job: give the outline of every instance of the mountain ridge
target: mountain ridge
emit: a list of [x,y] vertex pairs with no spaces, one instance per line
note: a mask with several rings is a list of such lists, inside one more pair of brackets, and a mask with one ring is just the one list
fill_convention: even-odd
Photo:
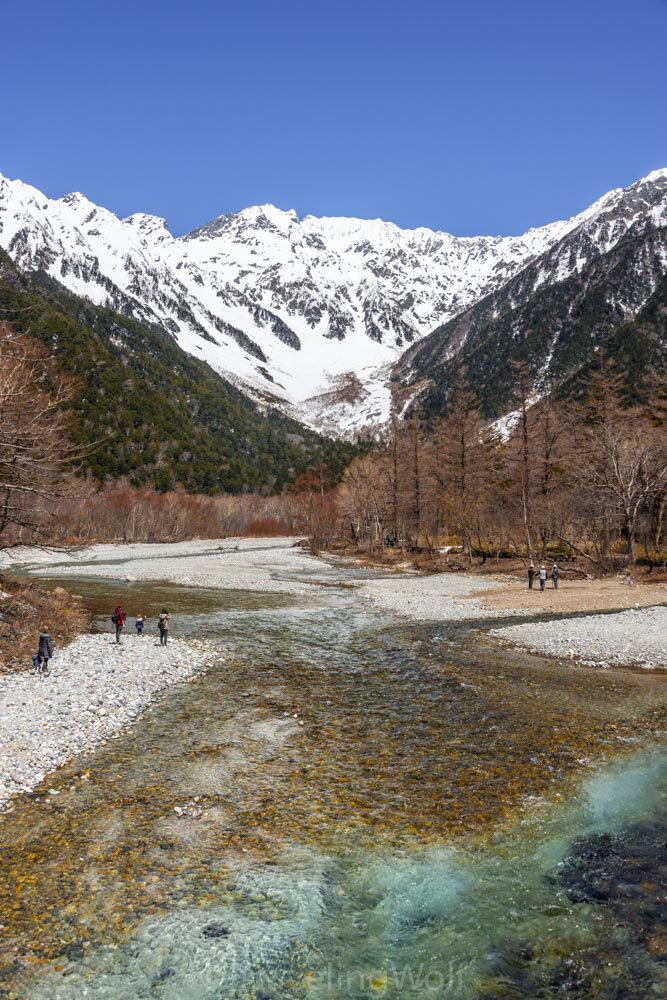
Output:
[[[580,271],[574,271],[562,281],[533,286],[535,278],[531,264],[501,289],[487,296],[424,339],[402,357],[394,373],[397,397],[406,407],[417,405],[428,415],[445,411],[449,392],[462,366],[484,416],[490,419],[511,410],[516,403],[514,364],[526,365],[532,381],[534,402],[551,387],[562,386],[583,373],[601,350],[626,378],[629,398],[640,392],[640,383],[653,372],[665,372],[667,345],[664,316],[656,314],[650,335],[642,340],[641,357],[632,362],[629,355],[633,337],[632,328],[667,283],[667,225],[655,227],[647,221],[630,228],[610,251],[593,256]],[[626,329],[626,343],[617,335]]]
[[100,482],[125,478],[135,487],[154,487],[161,491],[179,487],[187,491],[205,493],[280,492],[308,470],[324,467],[335,480],[359,450],[347,442],[331,441],[278,412],[263,411],[198,358],[185,354],[162,328],[138,322],[69,292],[44,272],[22,275],[4,251],[0,250],[0,318],[3,326],[41,342],[50,352],[55,368],[71,382],[72,440],[86,449],[81,468]]
[[76,192],[53,201],[29,185],[0,176],[0,243],[24,271],[43,270],[76,294],[141,321],[160,325],[186,352],[201,358],[262,406],[276,406],[316,428],[345,435],[387,420],[392,402],[390,371],[404,371],[400,356],[532,268],[532,285],[521,294],[534,295],[543,284],[557,284],[587,265],[594,255],[608,253],[639,219],[658,226],[667,220],[667,169],[659,169],[627,187],[611,190],[578,215],[529,230],[520,236],[460,237],[422,227],[405,231],[389,221],[307,216],[265,205],[224,214],[182,236],[173,238],[162,218],[139,212],[122,219]]

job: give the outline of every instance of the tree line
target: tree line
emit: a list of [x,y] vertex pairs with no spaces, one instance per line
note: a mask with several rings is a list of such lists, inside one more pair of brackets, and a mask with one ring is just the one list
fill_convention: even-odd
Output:
[[515,408],[504,420],[491,424],[483,419],[463,374],[459,375],[450,394],[445,414],[427,422],[415,412],[405,421],[394,415],[381,448],[350,463],[337,496],[338,528],[353,542],[376,551],[390,547],[435,549],[451,545],[466,559],[505,554],[543,560],[550,553],[570,552],[607,571],[620,562],[636,563],[638,555],[652,563],[665,557],[662,550],[667,482],[667,446],[664,384],[656,383],[648,406],[627,408],[621,377],[602,361],[577,400],[560,398],[556,391],[546,391],[538,398],[524,365],[514,366]]
[[0,249],[0,317],[7,335],[21,336],[51,357],[51,379],[68,383],[69,436],[82,450],[82,467],[99,482],[126,479],[133,487],[214,495],[222,493],[279,493],[311,466],[325,460],[340,474],[359,449],[349,442],[325,438],[277,410],[259,406],[201,360],[184,352],[168,331],[119,314],[69,293],[43,273],[20,274]]

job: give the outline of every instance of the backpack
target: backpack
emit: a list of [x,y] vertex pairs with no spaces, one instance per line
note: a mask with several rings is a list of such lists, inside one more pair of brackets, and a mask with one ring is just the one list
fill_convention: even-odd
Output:
[[118,612],[116,611],[115,610],[111,617],[111,620],[114,625],[118,624],[120,620],[120,616]]

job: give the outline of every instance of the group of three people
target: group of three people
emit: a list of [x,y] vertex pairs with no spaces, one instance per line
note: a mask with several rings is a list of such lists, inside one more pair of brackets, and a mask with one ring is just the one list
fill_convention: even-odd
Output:
[[[528,583],[529,589],[533,589],[534,578],[537,574],[540,584],[540,588],[543,592],[546,586],[547,578],[547,569],[543,563],[538,572],[531,560],[528,570]],[[551,572],[551,576],[554,589],[558,589],[559,573],[558,565],[554,561]]]
[[[32,675],[49,676],[49,662],[53,655],[53,645],[48,624],[40,629],[38,644],[38,653],[32,656]],[[163,608],[158,617],[158,628],[160,635],[160,645],[167,645],[169,629],[169,624],[171,616],[167,609]],[[119,604],[111,617],[115,630],[116,642],[120,644],[120,638],[128,616]],[[143,615],[137,615],[135,623],[136,635],[143,635],[145,620]]]
[[[126,623],[127,616],[121,605],[118,605],[110,618],[115,627],[115,635],[116,643],[120,643],[123,630]],[[167,645],[169,629],[169,624],[171,616],[167,609],[163,608],[158,617],[158,628],[160,635],[160,645]],[[135,622],[136,634],[141,637],[144,633],[145,619],[143,615],[137,614]]]

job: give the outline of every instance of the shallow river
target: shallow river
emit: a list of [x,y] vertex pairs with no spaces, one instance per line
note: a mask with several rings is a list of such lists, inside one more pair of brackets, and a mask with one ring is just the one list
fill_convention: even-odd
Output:
[[[174,609],[174,634],[211,640],[209,669],[192,681],[167,692],[137,724],[93,753],[72,762],[0,819],[2,936],[0,994],[8,997],[194,1000],[368,998],[624,998],[663,997],[667,987],[666,855],[667,765],[664,751],[665,685],[645,675],[587,670],[501,650],[485,638],[481,624],[410,625],[360,606],[349,588],[313,588],[312,599],[145,584],[75,579],[58,582],[83,595],[105,629],[111,592],[131,611],[153,612],[162,602]],[[341,570],[341,583],[353,582],[358,573]]]

